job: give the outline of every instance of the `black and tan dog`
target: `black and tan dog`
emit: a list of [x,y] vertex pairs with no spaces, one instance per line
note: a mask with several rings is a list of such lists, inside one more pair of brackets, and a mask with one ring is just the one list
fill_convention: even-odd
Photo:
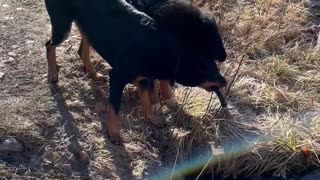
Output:
[[[94,0],[90,1],[84,0],[45,0],[52,27],[52,37],[46,44],[47,48],[48,70],[48,80],[53,83],[58,82],[58,74],[55,51],[56,47],[66,39],[71,28],[72,22],[76,23],[81,32],[83,37],[80,49],[80,55],[87,70],[95,78],[99,78],[90,63],[88,54],[89,44],[111,65],[112,69],[109,74],[110,80],[109,109],[107,118],[105,122],[107,133],[113,143],[119,144],[121,140],[119,132],[120,128],[119,111],[123,89],[126,84],[137,81],[140,97],[144,101],[149,101],[149,87],[150,79],[158,79],[164,82],[174,81],[186,86],[200,87],[209,91],[213,91],[226,85],[226,81],[219,72],[215,60],[223,62],[226,58],[225,50],[217,27],[214,21],[196,7],[182,1],[161,0],[156,3],[146,3],[149,7],[148,14],[152,14],[152,17],[138,10],[124,0]],[[149,102],[142,102],[144,113],[151,115]]]

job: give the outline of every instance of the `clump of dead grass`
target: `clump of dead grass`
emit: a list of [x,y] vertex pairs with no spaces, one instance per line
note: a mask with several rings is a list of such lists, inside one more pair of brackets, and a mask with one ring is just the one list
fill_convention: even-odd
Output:
[[234,153],[236,154],[230,157],[225,156],[222,161],[213,161],[214,173],[221,172],[225,177],[231,175],[236,177],[240,175],[244,176],[248,176],[268,174],[285,177],[289,175],[297,174],[311,167],[320,165],[318,157],[319,151],[319,141],[318,134],[310,134],[310,124],[319,120],[317,116],[312,116],[311,114],[296,116],[299,115],[288,113],[279,117],[279,115],[266,115],[265,119],[261,119],[260,126],[269,131],[264,131],[259,138],[255,139],[248,148]]

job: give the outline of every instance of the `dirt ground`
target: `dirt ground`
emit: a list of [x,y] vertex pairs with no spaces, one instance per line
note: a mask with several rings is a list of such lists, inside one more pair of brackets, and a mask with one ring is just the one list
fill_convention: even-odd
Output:
[[[107,178],[118,177],[131,180],[133,176],[140,177],[149,170],[160,164],[160,142],[156,140],[150,135],[152,127],[144,121],[140,114],[138,102],[131,103],[124,103],[122,111],[125,111],[127,105],[131,107],[129,112],[124,112],[124,119],[130,119],[130,121],[124,121],[123,129],[125,144],[124,148],[112,145],[104,135],[95,107],[98,102],[106,102],[108,83],[96,83],[87,77],[76,51],[79,43],[79,36],[76,30],[71,33],[70,37],[58,50],[58,62],[61,66],[59,86],[52,86],[48,84],[46,79],[47,67],[44,44],[50,36],[50,26],[48,17],[46,13],[43,1],[33,0],[16,1],[12,0],[0,1],[0,26],[0,72],[4,73],[0,80],[0,97],[1,117],[0,136],[1,142],[11,135],[16,138],[26,147],[23,154],[0,155],[0,173],[2,177],[14,178],[33,177],[48,177],[52,178],[73,177],[98,177]],[[100,57],[96,56],[95,66],[102,74],[107,75],[108,67],[101,64]],[[128,94],[135,100],[135,92],[128,90],[124,101],[130,102]],[[81,152],[85,152],[89,157],[83,159]]]
[[[116,146],[110,143],[100,123],[103,116],[98,113],[99,106],[107,102],[108,82],[95,82],[86,75],[77,52],[80,39],[77,29],[73,28],[69,38],[57,49],[58,63],[61,67],[58,85],[54,86],[47,83],[47,63],[45,57],[45,43],[50,36],[50,25],[43,0],[0,0],[0,143],[9,137],[15,137],[24,147],[23,153],[0,153],[0,176],[5,178],[22,179],[43,178],[56,179],[71,178],[116,179],[139,179],[148,177],[156,173],[161,174],[160,166],[171,168],[175,161],[183,160],[184,155],[190,153],[191,149],[204,154],[208,149],[219,155],[220,146],[241,148],[232,160],[228,160],[225,165],[218,164],[214,167],[229,174],[237,172],[255,169],[262,173],[275,170],[278,175],[284,175],[287,167],[285,163],[270,168],[268,164],[283,162],[301,161],[300,147],[312,147],[313,156],[301,169],[311,166],[319,166],[318,154],[320,150],[319,141],[318,131],[313,127],[319,127],[320,108],[319,101],[319,61],[309,58],[310,64],[302,70],[311,74],[308,79],[299,73],[299,79],[292,90],[289,85],[291,71],[284,69],[288,66],[277,61],[258,65],[254,61],[245,65],[231,92],[229,99],[231,112],[235,115],[231,122],[223,120],[212,123],[210,115],[204,122],[201,117],[210,98],[209,94],[198,89],[178,88],[175,93],[181,105],[188,97],[194,97],[188,104],[189,111],[182,112],[167,108],[161,115],[168,125],[162,129],[156,129],[144,119],[141,113],[136,92],[132,86],[126,87],[121,108],[122,127],[121,134],[124,140],[124,146]],[[110,67],[94,53],[91,58],[95,68],[107,78]],[[249,147],[254,144],[258,136],[268,137],[275,134],[274,144],[263,142],[264,149],[260,145]],[[289,86],[279,86],[274,89],[275,81],[261,78],[266,77],[267,72],[271,79],[281,74],[285,78],[278,80]],[[226,37],[227,48],[233,52],[243,47],[230,48],[234,39]],[[308,132],[311,128],[313,133],[296,136],[295,131]],[[261,166],[253,167],[257,160],[261,160]],[[253,48],[255,53],[263,56],[263,52]],[[248,152],[249,159],[243,158],[244,152]],[[284,111],[280,108],[292,109],[292,111]],[[242,164],[247,164],[249,169],[244,168]],[[246,40],[254,39],[258,37],[253,36]],[[302,127],[301,122],[309,124]],[[269,157],[275,150],[274,157]],[[237,58],[231,53],[231,58]],[[300,86],[300,81],[306,84]],[[269,46],[274,45],[270,41]],[[299,142],[305,142],[302,146]],[[301,92],[306,95],[300,96]]]

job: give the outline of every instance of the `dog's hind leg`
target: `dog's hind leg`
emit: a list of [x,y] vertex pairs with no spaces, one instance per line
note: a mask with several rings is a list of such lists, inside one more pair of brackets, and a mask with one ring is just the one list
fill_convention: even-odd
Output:
[[160,118],[156,116],[155,115],[152,109],[152,105],[150,97],[152,88],[151,89],[151,84],[152,80],[148,79],[143,79],[138,82],[138,91],[141,102],[142,111],[144,112],[145,116],[145,118],[151,122],[151,123],[157,127],[163,127],[164,123],[161,118]]
[[150,97],[152,105],[152,111],[154,112],[158,112],[161,108],[160,91],[160,81],[158,80],[153,80],[153,86],[150,90]]
[[170,81],[164,80],[160,80],[160,84],[161,100],[163,101],[170,100],[172,98],[172,94],[170,85]]
[[101,80],[103,79],[103,75],[99,73],[96,72],[90,61],[90,45],[86,37],[81,33],[81,42],[79,48],[78,53],[81,59],[85,69],[89,76],[90,77],[94,80]]
[[55,17],[56,18],[51,18],[52,31],[52,35],[50,40],[46,42],[46,48],[48,64],[48,81],[52,83],[57,83],[58,81],[58,66],[56,60],[56,47],[60,45],[68,36],[71,28],[72,22],[72,20],[67,20],[63,18],[59,18]]

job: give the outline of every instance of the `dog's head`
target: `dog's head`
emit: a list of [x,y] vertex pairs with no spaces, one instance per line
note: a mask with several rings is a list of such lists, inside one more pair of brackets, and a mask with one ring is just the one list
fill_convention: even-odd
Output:
[[221,75],[216,63],[216,61],[221,62],[225,61],[227,55],[215,20],[207,14],[203,12],[198,8],[189,3],[182,1],[170,0],[157,11],[159,23],[170,32],[176,40],[180,59],[177,64],[176,79],[177,82],[183,85],[190,86],[197,86],[205,89],[211,91],[215,88],[219,88],[223,87],[227,84],[225,78]]

